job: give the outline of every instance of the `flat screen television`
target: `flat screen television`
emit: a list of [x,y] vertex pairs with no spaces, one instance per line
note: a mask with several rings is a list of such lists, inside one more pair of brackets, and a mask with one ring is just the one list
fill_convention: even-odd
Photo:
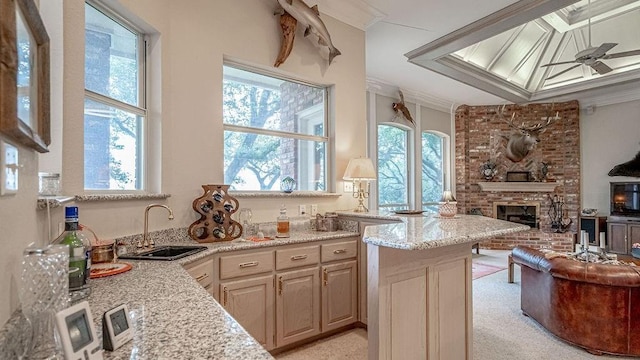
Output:
[[640,216],[640,182],[610,182],[610,196],[611,200],[610,207],[610,211],[611,215],[628,216]]

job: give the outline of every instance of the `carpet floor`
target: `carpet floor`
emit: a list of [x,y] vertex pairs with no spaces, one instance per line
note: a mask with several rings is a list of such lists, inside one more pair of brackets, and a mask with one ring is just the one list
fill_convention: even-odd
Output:
[[[592,355],[581,349],[570,345],[556,338],[535,322],[521,313],[520,306],[520,268],[515,266],[515,283],[511,284],[507,283],[507,271],[503,270],[484,276],[473,281],[474,343],[474,360],[551,360],[616,359],[620,360],[633,358],[610,356],[598,356]],[[367,359],[367,335],[365,329],[353,329],[306,345],[275,356],[278,360],[316,360],[344,359],[363,360]],[[479,255],[474,253],[473,260],[489,266],[505,267],[509,251],[487,250],[482,249]]]

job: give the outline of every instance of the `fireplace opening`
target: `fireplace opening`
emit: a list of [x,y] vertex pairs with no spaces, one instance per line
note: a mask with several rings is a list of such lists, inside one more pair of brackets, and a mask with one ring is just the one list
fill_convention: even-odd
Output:
[[539,202],[521,202],[517,203],[505,202],[494,202],[493,206],[494,208],[493,214],[494,218],[530,226],[532,228],[539,228],[539,210],[540,206]]

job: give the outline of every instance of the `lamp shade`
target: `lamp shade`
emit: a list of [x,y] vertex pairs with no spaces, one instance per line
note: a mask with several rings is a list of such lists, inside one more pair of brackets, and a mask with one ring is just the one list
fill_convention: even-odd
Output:
[[375,180],[377,177],[376,172],[374,168],[372,160],[369,158],[355,158],[350,160],[346,169],[343,179],[346,180]]
[[439,201],[444,202],[456,202],[456,200],[451,191],[444,191],[442,199]]

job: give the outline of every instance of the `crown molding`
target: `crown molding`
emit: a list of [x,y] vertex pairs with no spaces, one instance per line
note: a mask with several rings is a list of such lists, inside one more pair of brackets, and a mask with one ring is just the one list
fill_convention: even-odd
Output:
[[396,85],[377,79],[371,78],[367,78],[366,89],[369,92],[393,98],[398,98],[398,91],[401,90],[406,101],[412,102],[422,106],[447,113],[451,113],[452,108],[455,104],[455,102],[412,89],[400,88]]

